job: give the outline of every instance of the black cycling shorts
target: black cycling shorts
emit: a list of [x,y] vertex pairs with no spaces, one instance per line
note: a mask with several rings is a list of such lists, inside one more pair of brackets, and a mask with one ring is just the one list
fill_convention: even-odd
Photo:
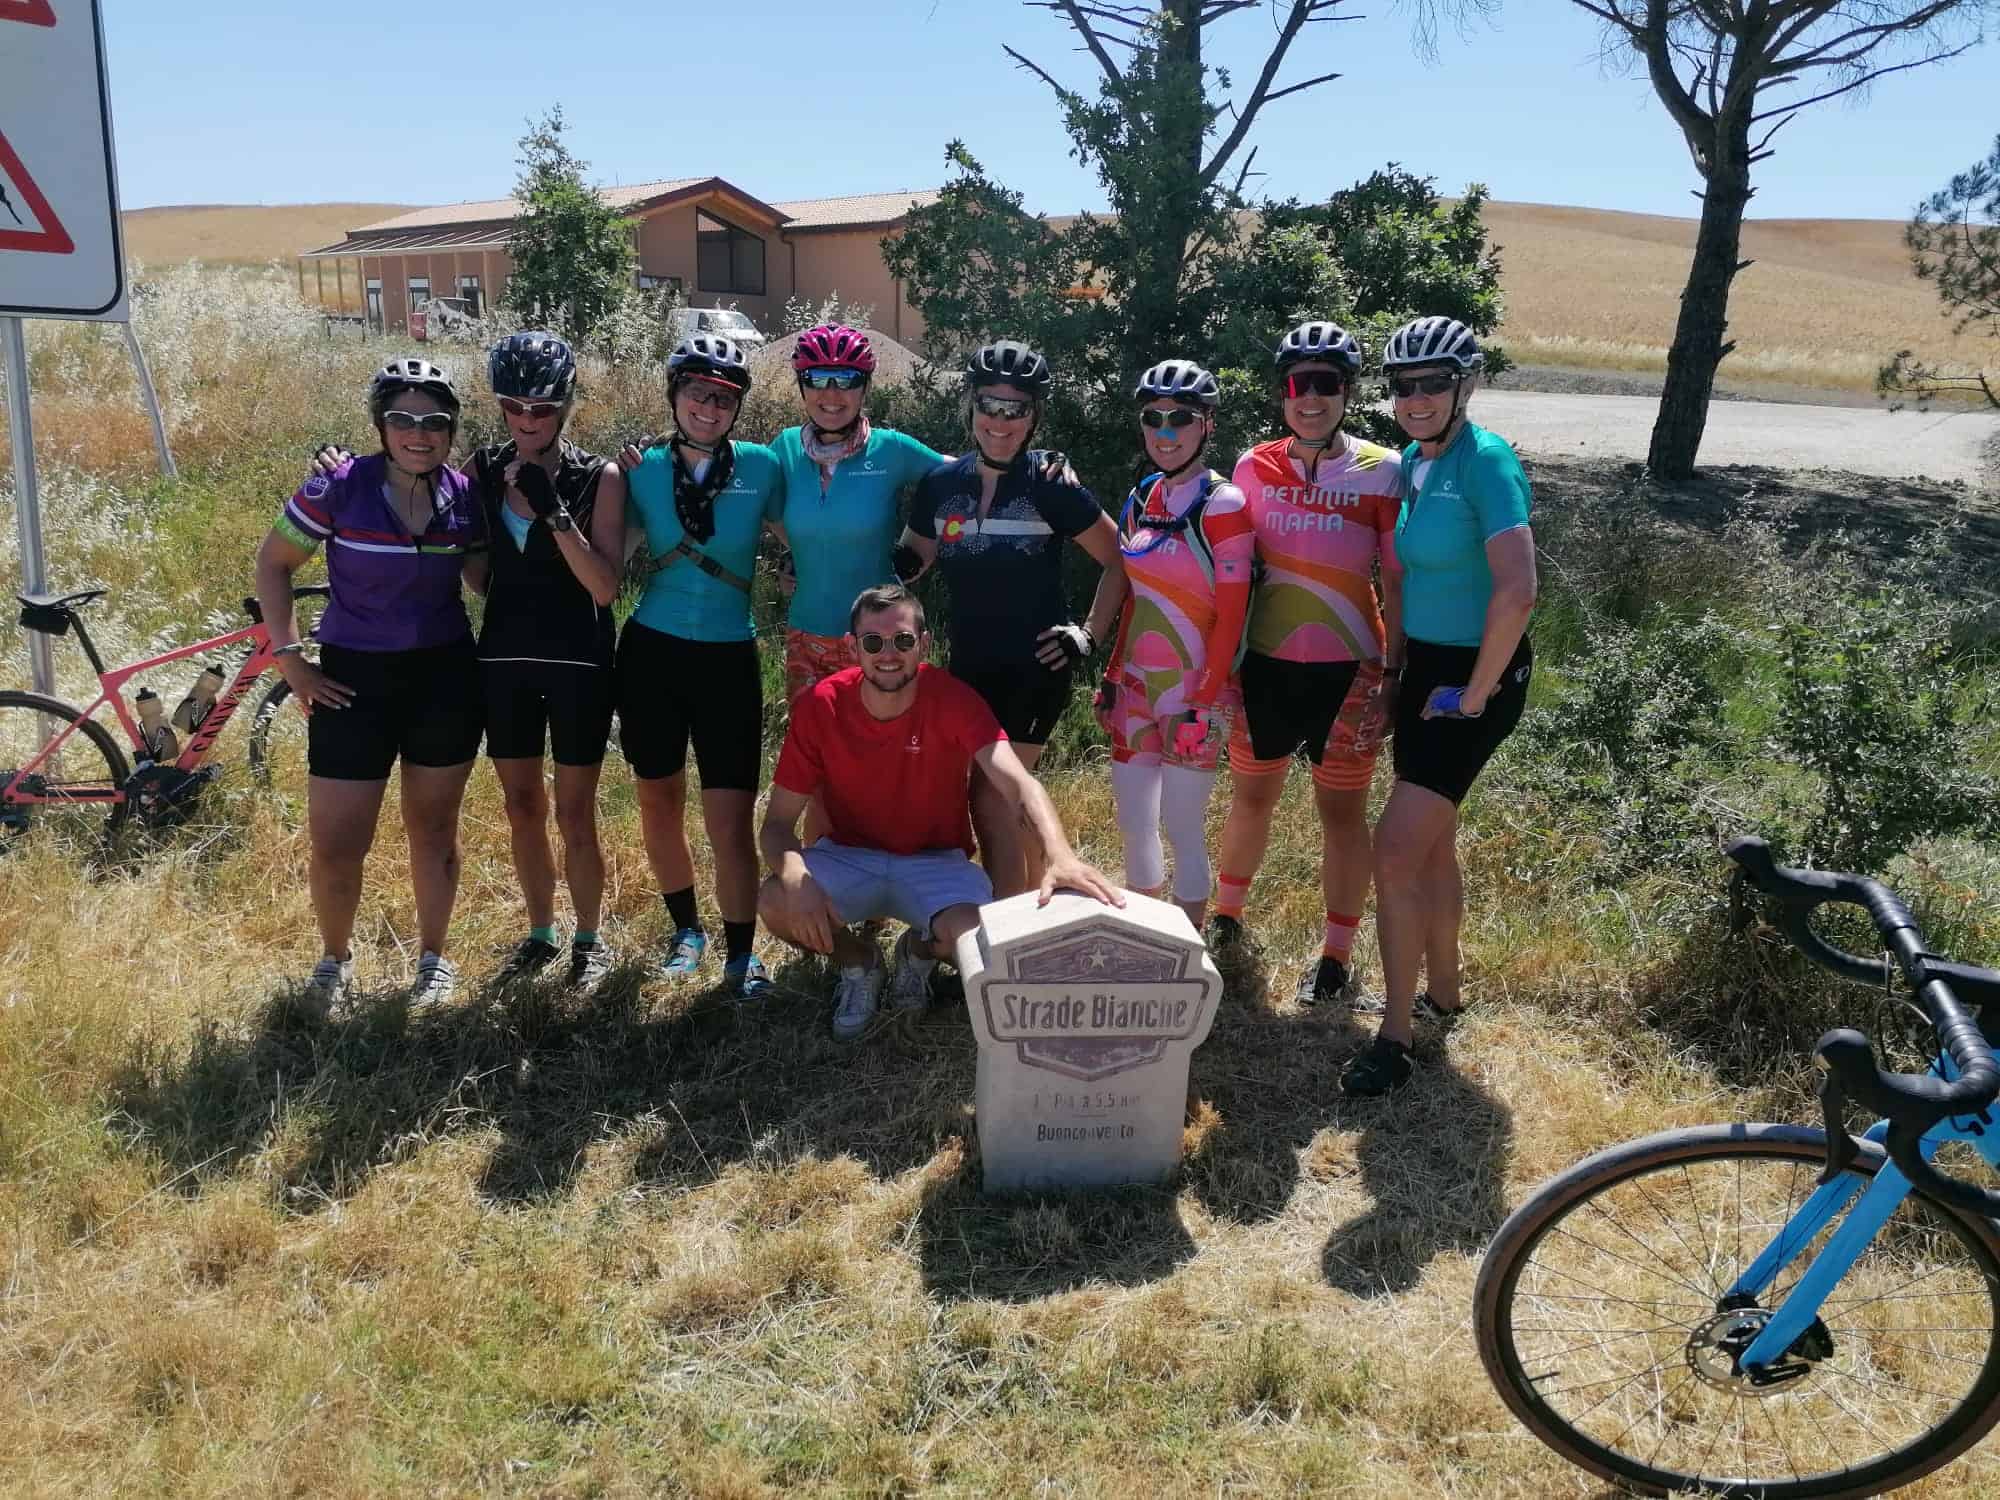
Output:
[[677,775],[684,770],[691,740],[703,789],[756,791],[760,777],[762,746],[762,688],[760,664],[754,641],[702,642],[683,639],[628,620],[619,643],[616,666],[620,745],[635,775],[648,780]]
[[571,766],[600,765],[607,747],[613,710],[614,679],[611,668],[572,663],[516,660],[482,661],[487,755],[491,758],[542,759],[545,744],[552,745],[555,764]]
[[1320,763],[1333,728],[1358,671],[1358,662],[1301,662],[1281,659],[1246,652],[1239,671],[1243,717],[1254,757],[1264,762],[1296,755],[1316,766]]
[[963,667],[954,661],[950,668],[953,675],[972,688],[985,700],[1010,742],[1023,745],[1045,746],[1070,699],[1073,672],[1066,667],[1052,671],[1033,659],[1021,667]]
[[331,644],[321,647],[320,666],[327,676],[353,690],[354,700],[345,708],[317,705],[308,718],[308,765],[311,776],[339,780],[385,781],[399,757],[407,765],[444,768],[468,762],[478,754],[484,717],[475,650],[469,640],[448,646],[386,652],[356,650]]
[[1393,759],[1396,778],[1435,792],[1456,804],[1461,803],[1481,770],[1520,721],[1532,675],[1532,650],[1524,635],[1482,714],[1477,719],[1421,718],[1421,712],[1432,691],[1439,686],[1463,686],[1468,682],[1477,658],[1478,648],[1441,645],[1410,639],[1396,705]]

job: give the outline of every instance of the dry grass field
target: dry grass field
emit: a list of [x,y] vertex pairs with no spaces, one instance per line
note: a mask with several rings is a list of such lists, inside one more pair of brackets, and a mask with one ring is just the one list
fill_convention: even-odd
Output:
[[[1726,380],[1870,390],[1885,356],[1905,347],[1946,364],[1992,367],[1999,350],[1991,337],[1953,336],[1932,288],[1912,276],[1898,222],[1875,220],[1769,220],[1746,224],[1742,254],[1755,262],[1737,278],[1730,303],[1731,333],[1739,347],[1720,367]],[[1628,370],[1663,370],[1695,235],[1694,220],[1518,203],[1492,203],[1485,216],[1490,238],[1501,247],[1507,311],[1500,339],[1520,363]]]
[[[1731,936],[1708,832],[1695,863],[1635,873],[1606,859],[1610,826],[1535,789],[1530,732],[1508,747],[1467,807],[1469,1017],[1451,1034],[1424,1033],[1420,1082],[1389,1101],[1344,1100],[1335,1082],[1373,1023],[1299,1007],[1293,989],[1320,931],[1316,826],[1304,777],[1294,775],[1212,1036],[1195,1058],[1183,1173],[1160,1190],[993,1200],[980,1193],[970,1024],[952,999],[848,1046],[827,1037],[829,973],[764,941],[782,993],[755,1011],[652,971],[664,917],[642,856],[631,779],[614,755],[602,795],[610,938],[628,962],[592,997],[484,984],[522,927],[501,800],[485,766],[472,779],[453,949],[469,979],[457,1004],[412,1015],[403,998],[414,958],[401,822],[385,810],[356,935],[361,997],[327,1023],[297,1013],[293,985],[315,958],[298,787],[249,785],[238,724],[219,743],[228,772],[188,825],[97,850],[37,831],[0,849],[0,1495],[29,1497],[532,1496],[540,1500],[1006,1497],[1600,1500],[1607,1492],[1530,1439],[1492,1394],[1473,1349],[1471,1290],[1485,1241],[1535,1184],[1606,1142],[1673,1124],[1812,1115],[1809,1041],[1832,1017],[1881,1028],[1874,995],[1813,976],[1767,932]],[[259,274],[171,271],[143,309],[184,471],[178,484],[154,481],[144,429],[103,423],[124,402],[117,348],[90,325],[35,329],[37,400],[50,411],[45,501],[53,579],[112,587],[92,626],[115,661],[231,619],[256,545],[316,438],[366,436],[356,397],[380,347],[334,340]],[[1746,623],[1842,573],[1796,554],[1802,528],[1723,531],[1755,502],[1795,521],[1825,510],[1823,491],[1768,472],[1718,478],[1705,493],[1621,489],[1616,474],[1537,464],[1537,536],[1548,551],[1535,691],[1546,705],[1614,592],[1632,620],[1715,612]],[[1923,843],[1897,867],[1941,949],[1971,960],[2000,958],[2000,851],[1962,838]],[[1101,748],[1070,741],[1045,778],[1084,854],[1114,870],[1120,853]],[[598,448],[658,416],[650,370],[594,370],[577,437]],[[1736,828],[1800,780],[1765,760],[1704,769],[1702,816]],[[1770,719],[1771,648],[1745,623],[1731,717]],[[1906,1492],[1923,1500],[2000,1493],[2000,1449],[1982,1450]],[[1897,489],[1921,531],[1964,498],[1944,489]],[[26,653],[11,611],[0,615],[0,678],[11,687]],[[790,416],[783,391],[752,402],[746,434]],[[0,487],[0,577],[14,573],[11,515]],[[57,641],[65,691],[81,687],[75,641]],[[492,401],[472,392],[473,441],[492,435]]]
[[277,260],[290,271],[294,255],[338,240],[350,229],[405,213],[412,205],[355,203],[322,203],[279,205],[174,205],[127,211],[123,216],[127,253],[130,260],[153,267],[192,259],[221,264],[260,264]]

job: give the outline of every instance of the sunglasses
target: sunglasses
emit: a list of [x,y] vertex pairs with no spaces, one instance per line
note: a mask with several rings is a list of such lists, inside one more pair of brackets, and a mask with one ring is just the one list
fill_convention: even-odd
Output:
[[799,379],[801,385],[812,390],[824,390],[831,389],[845,391],[858,389],[866,385],[869,376],[864,372],[852,369],[816,368],[800,372]]
[[711,407],[725,412],[737,409],[740,404],[740,397],[731,389],[710,386],[690,389],[687,394],[691,403],[699,407]]
[[1336,371],[1309,371],[1287,375],[1282,388],[1285,399],[1301,399],[1312,395],[1329,396],[1343,396],[1349,387],[1346,377]]
[[552,401],[525,401],[508,396],[497,397],[501,410],[510,415],[535,420],[540,420],[558,415],[563,410],[563,403]]
[[906,653],[916,649],[919,637],[914,633],[906,630],[897,632],[891,637],[873,631],[864,633],[857,637],[858,644],[862,652],[871,656],[879,654],[891,644],[897,652]]
[[1456,386],[1460,378],[1457,374],[1439,373],[1424,376],[1406,377],[1391,376],[1388,380],[1389,389],[1394,397],[1403,398],[1419,395],[1439,395],[1451,390]]
[[399,432],[408,432],[420,430],[426,433],[445,433],[451,431],[454,425],[453,415],[444,412],[416,413],[391,408],[383,413],[382,420],[386,426]]
[[1186,408],[1174,408],[1166,410],[1150,407],[1141,409],[1139,416],[1143,427],[1156,430],[1166,428],[1177,431],[1194,425],[1202,420],[1202,412]]
[[974,408],[979,414],[992,419],[1009,421],[1024,419],[1032,413],[1033,405],[1031,400],[1010,399],[981,394],[974,396]]

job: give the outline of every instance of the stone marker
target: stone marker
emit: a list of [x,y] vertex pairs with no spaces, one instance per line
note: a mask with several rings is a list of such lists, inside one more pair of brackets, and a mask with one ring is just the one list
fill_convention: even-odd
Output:
[[1157,1183],[1170,1176],[1180,1162],[1190,1056],[1209,1032],[1223,985],[1199,935],[1178,905],[1129,893],[1123,910],[1061,892],[1043,909],[1031,892],[982,906],[980,926],[958,940],[957,960],[978,1045],[976,1113],[986,1192]]

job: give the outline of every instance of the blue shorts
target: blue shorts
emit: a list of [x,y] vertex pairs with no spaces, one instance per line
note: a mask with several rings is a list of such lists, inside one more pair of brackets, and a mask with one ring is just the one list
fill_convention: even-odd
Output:
[[930,923],[938,913],[960,904],[980,905],[992,900],[992,888],[986,874],[958,848],[903,855],[839,845],[824,837],[801,852],[808,872],[829,898],[843,925],[884,917],[904,920],[924,938],[931,937]]

